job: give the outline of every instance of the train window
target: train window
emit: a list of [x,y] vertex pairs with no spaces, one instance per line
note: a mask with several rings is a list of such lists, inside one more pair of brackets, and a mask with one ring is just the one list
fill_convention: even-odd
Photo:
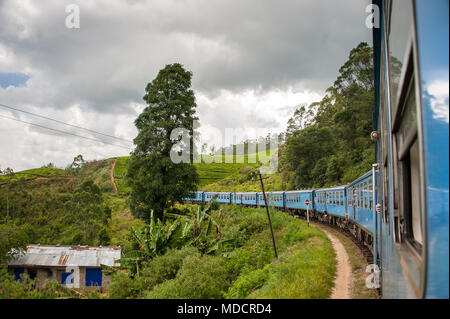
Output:
[[352,188],[349,188],[347,191],[347,200],[348,206],[350,206],[351,208],[352,204]]
[[361,208],[363,208],[363,197],[362,188],[362,184],[360,184],[362,183],[358,184],[358,193],[359,203],[358,207]]
[[[415,82],[412,74],[407,94],[404,100],[405,102],[399,110],[401,121],[398,126],[394,127],[396,131],[395,136],[398,148],[397,158],[398,162],[398,174],[401,179],[399,191],[399,196],[402,200],[399,204],[400,222],[399,226],[401,233],[419,252],[423,243],[422,231],[420,191],[420,185],[419,148],[417,136],[417,117],[415,87]],[[398,241],[402,240],[399,237]]]
[[369,208],[372,212],[373,208],[373,182],[371,177],[368,181],[369,189]]
[[366,180],[363,185],[364,189],[364,208],[367,209],[368,209],[368,184]]
[[391,8],[389,30],[389,80],[391,100],[391,107],[392,115],[396,114],[401,87],[401,76],[404,71],[405,65],[404,61],[408,59],[404,56],[408,54],[408,49],[411,40],[412,20],[413,14],[412,1],[394,0],[391,3]]

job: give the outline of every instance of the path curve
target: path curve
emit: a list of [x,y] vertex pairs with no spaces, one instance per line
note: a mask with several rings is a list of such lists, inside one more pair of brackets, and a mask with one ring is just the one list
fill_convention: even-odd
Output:
[[113,176],[114,168],[117,160],[116,158],[112,164],[110,172],[110,178],[113,185],[114,191],[116,195],[120,195],[119,194],[116,184],[115,185],[114,174]]
[[323,231],[331,241],[334,250],[336,254],[337,263],[336,272],[336,276],[333,289],[331,295],[329,299],[351,299],[352,297],[351,289],[353,281],[352,271],[352,267],[347,253],[345,248],[338,238],[319,225],[315,224],[315,226]]

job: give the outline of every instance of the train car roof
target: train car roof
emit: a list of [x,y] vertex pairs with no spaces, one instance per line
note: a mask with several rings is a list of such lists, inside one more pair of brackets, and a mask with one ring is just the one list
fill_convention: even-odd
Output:
[[301,193],[310,192],[314,191],[314,189],[311,189],[307,190],[297,190],[285,191],[285,193]]
[[238,194],[256,194],[259,192],[233,192],[231,193]]
[[203,193],[214,194],[229,194],[233,192],[205,192]]
[[348,184],[349,187],[357,183],[358,183],[363,180],[372,175],[372,170],[369,171],[355,180]]
[[339,186],[332,187],[326,188],[316,189],[316,192],[327,191],[339,190],[344,189],[349,186],[347,185],[341,185]]
[[[277,193],[284,193],[284,191],[265,191],[265,193],[272,193],[270,194]],[[258,194],[263,192],[260,192],[262,191],[258,192]]]

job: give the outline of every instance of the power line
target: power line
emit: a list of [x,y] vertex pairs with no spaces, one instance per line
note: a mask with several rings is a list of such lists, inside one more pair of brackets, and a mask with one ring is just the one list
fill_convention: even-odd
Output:
[[20,112],[28,114],[48,120],[53,121],[58,123],[87,131],[97,134],[120,140],[125,141],[130,143],[134,143],[133,142],[128,140],[111,135],[99,132],[89,129],[75,125],[64,122],[34,113],[27,111],[26,111],[0,103],[0,106],[6,108]]
[[65,134],[70,135],[77,137],[82,138],[93,141],[100,142],[104,144],[108,144],[111,145],[129,150],[132,148],[103,141],[102,140],[88,137],[79,135],[65,131],[60,130],[52,128],[37,124],[20,120],[18,119],[8,117],[1,115],[0,116],[1,117],[7,119],[16,121],[31,125],[37,126],[46,129]]

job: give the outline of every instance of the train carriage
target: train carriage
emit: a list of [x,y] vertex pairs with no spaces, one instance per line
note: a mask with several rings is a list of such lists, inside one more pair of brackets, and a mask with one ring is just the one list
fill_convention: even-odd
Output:
[[235,193],[237,192],[231,194],[231,202],[234,204],[241,204],[243,203],[242,200],[245,193],[240,192]]
[[217,193],[213,192],[204,192],[203,196],[203,200],[204,202],[208,202],[212,200]]
[[296,190],[294,191],[286,191],[285,194],[285,207],[289,209],[289,208],[294,209],[301,209],[305,210],[308,208],[306,204],[305,203],[306,200],[310,200],[309,209],[313,209],[313,199],[314,191],[312,190]]
[[217,195],[216,202],[221,203],[230,204],[232,199],[232,193],[228,192],[216,192],[215,195]]
[[346,190],[345,186],[341,186],[337,187],[323,189],[319,189],[315,190],[315,196],[317,199],[315,202],[315,207],[316,211],[321,212],[325,212],[335,216],[346,217]]
[[[284,207],[284,192],[282,191],[268,191],[270,192],[266,192],[266,196],[268,203],[269,201],[269,206],[272,206],[282,208]],[[258,204],[261,206],[265,206],[265,202],[264,200],[263,193],[261,192],[259,193],[258,194]]]
[[382,270],[381,283],[383,298],[449,298],[449,103],[449,2],[444,0],[428,1],[421,0],[409,1],[404,0],[386,1],[373,1],[379,12],[379,28],[373,28],[373,37],[375,76],[375,95],[374,130],[376,173],[376,201],[380,206],[375,228],[380,265]]
[[370,171],[365,174],[351,183],[347,187],[347,210],[348,218],[359,225],[372,234],[374,230],[374,216],[373,187],[373,178],[372,171]]
[[194,196],[190,197],[185,197],[181,200],[186,201],[200,202],[204,200],[203,196],[203,192],[202,191],[198,191],[194,193]]
[[242,200],[242,204],[247,205],[256,206],[257,204],[257,200],[258,194],[255,192],[246,192],[248,193],[243,193]]

